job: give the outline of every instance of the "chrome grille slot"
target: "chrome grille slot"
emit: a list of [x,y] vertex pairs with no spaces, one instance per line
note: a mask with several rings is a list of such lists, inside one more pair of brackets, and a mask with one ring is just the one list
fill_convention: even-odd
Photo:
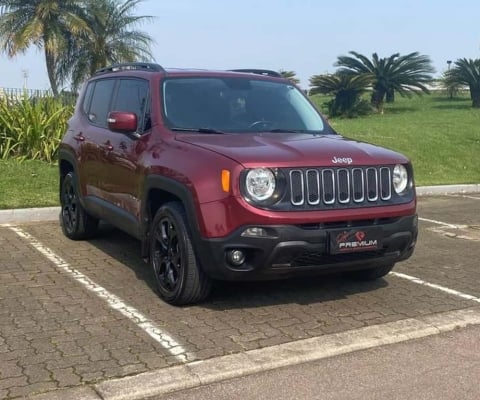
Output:
[[348,169],[338,169],[337,172],[337,185],[338,201],[343,204],[350,203],[350,175]]
[[291,196],[291,201],[293,205],[304,205],[304,183],[303,172],[300,170],[294,170],[290,172]]
[[320,183],[319,174],[318,170],[306,170],[307,180],[306,178],[307,186],[307,198],[308,204],[315,205],[320,204]]
[[335,203],[335,176],[334,171],[330,169],[322,170],[322,184],[323,202],[328,205]]
[[352,171],[352,180],[353,194],[353,198],[354,202],[359,203],[363,202],[365,198],[364,192],[364,188],[365,182],[363,170],[359,168],[354,168]]
[[384,200],[388,200],[390,199],[392,194],[391,191],[391,173],[390,169],[386,167],[382,167],[381,169],[380,167],[380,183],[381,199]]
[[392,200],[393,195],[392,186],[392,167],[383,166],[381,167],[359,167],[325,168],[310,168],[290,170],[288,174],[289,178],[290,201],[293,206],[329,206],[335,205],[344,206],[367,206],[373,202]]
[[378,199],[378,179],[377,170],[374,168],[367,168],[366,173],[366,177],[367,197],[368,201],[377,201]]

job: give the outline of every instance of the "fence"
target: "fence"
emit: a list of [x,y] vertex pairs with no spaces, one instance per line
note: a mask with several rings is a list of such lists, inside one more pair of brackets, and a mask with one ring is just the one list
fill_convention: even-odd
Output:
[[[0,88],[0,101],[5,100],[17,102],[25,98],[30,99],[42,98],[49,97],[54,97],[52,90],[27,89],[15,88]],[[70,92],[62,91],[58,96],[64,104],[74,104],[77,98],[77,94]]]

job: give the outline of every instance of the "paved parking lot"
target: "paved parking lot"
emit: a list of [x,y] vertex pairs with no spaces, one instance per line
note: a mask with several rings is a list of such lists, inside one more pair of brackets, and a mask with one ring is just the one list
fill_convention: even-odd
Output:
[[420,236],[415,255],[409,260],[397,265],[394,273],[375,283],[359,283],[346,280],[340,276],[261,283],[230,283],[216,286],[211,298],[202,305],[177,308],[162,303],[155,293],[152,273],[139,257],[139,242],[105,226],[99,238],[88,242],[73,242],[63,237],[57,222],[0,226],[0,398],[13,398],[96,383],[111,379],[227,355],[398,321],[480,306],[480,267],[480,194],[467,195],[428,197],[419,199]]

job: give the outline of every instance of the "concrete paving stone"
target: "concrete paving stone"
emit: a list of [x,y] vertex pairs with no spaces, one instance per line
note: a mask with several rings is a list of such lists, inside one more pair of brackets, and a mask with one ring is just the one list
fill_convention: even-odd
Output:
[[270,337],[266,339],[262,339],[258,340],[259,348],[264,348],[278,345],[286,343],[291,339],[286,338],[283,336],[279,337]]
[[27,398],[30,400],[99,400],[100,398],[96,392],[92,388],[84,386],[79,386],[81,387],[51,391],[44,393],[33,395],[31,395]]
[[151,352],[147,353],[141,353],[137,354],[137,357],[140,363],[144,364],[147,368],[148,369],[154,369],[163,368],[168,366],[163,357],[159,357],[157,353]]
[[0,366],[0,379],[2,379],[21,376],[23,372],[22,369],[17,364],[16,360],[10,360],[12,361],[3,362]]
[[0,379],[0,390],[6,389],[9,390],[12,388],[17,387],[23,387],[28,386],[28,380],[26,376],[22,375],[22,376],[11,377],[5,378]]
[[61,352],[64,357],[67,356],[69,357],[74,356],[82,356],[84,353],[83,349],[79,346],[77,346],[75,342],[60,342],[55,344],[55,348],[60,352]]
[[46,364],[37,364],[35,365],[25,365],[23,368],[23,374],[27,376],[29,384],[31,385],[35,383],[48,382],[52,380],[51,372],[47,368]]
[[44,382],[34,383],[28,386],[14,387],[10,388],[8,394],[8,398],[21,398],[23,399],[34,393],[39,393],[56,390],[58,387],[56,383],[51,381],[49,382]]
[[92,362],[89,356],[83,353],[82,355],[66,357],[61,355],[58,360],[49,360],[45,363],[49,371],[60,368],[66,368],[73,367],[84,370],[88,370],[94,367],[96,363]]
[[65,387],[69,387],[76,386],[81,384],[81,380],[80,376],[76,374],[73,366],[68,368],[54,369],[50,370],[52,378],[57,384],[59,388]]
[[[134,364],[128,364],[120,367],[121,374],[116,376],[131,376],[129,375],[139,374],[147,371],[150,369],[143,363],[138,362],[140,363]],[[169,364],[168,360],[168,356],[165,360],[166,365],[170,366],[174,364],[175,363],[170,362]],[[106,369],[104,369],[104,375],[110,370],[110,368]]]
[[230,338],[218,338],[220,339],[213,340],[216,349],[217,348],[222,348],[225,354],[229,354],[239,352],[243,350],[243,348],[240,344],[236,343]]
[[[267,347],[272,345],[396,321],[409,317],[418,318],[436,313],[469,307],[473,302],[392,276],[374,283],[351,282],[340,277],[324,277],[305,280],[299,279],[281,282],[241,283],[225,284],[215,288],[210,300],[201,305],[177,309],[161,302],[155,292],[152,273],[139,257],[139,242],[112,229],[102,237],[92,241],[73,243],[63,237],[56,221],[26,225],[22,227],[78,270],[142,312],[182,343],[198,359],[208,359],[231,353]],[[168,354],[140,329],[61,272],[8,229],[0,228],[1,245],[14,249],[7,254],[0,253],[0,274],[12,282],[0,288],[0,312],[7,307],[9,312],[0,316],[0,338],[5,338],[5,344],[0,344],[0,363],[18,360],[21,367],[37,368],[38,376],[47,373],[49,368],[65,369],[78,377],[78,385],[175,365],[179,361]],[[480,277],[474,260],[480,257],[479,248],[465,239],[449,238],[429,230],[428,223],[420,222],[420,240],[413,258],[397,266],[395,270],[479,296],[478,281]],[[465,214],[469,207],[478,206],[478,201],[421,198],[419,202],[420,214],[432,219],[446,218],[448,223],[474,223],[478,213]],[[455,201],[461,202],[461,214],[457,206]],[[13,337],[11,346],[7,339]]]

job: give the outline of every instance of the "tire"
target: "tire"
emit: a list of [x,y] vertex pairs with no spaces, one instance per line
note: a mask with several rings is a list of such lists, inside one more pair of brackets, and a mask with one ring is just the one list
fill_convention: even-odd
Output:
[[209,295],[212,284],[211,278],[207,277],[197,262],[192,245],[189,230],[187,226],[185,210],[179,202],[168,202],[157,211],[152,223],[150,233],[150,263],[154,272],[158,291],[161,298],[166,302],[173,305],[183,305],[201,302]]
[[90,238],[94,236],[97,230],[99,220],[89,215],[82,206],[80,202],[77,190],[77,184],[74,172],[69,172],[62,181],[61,186],[60,199],[61,207],[60,222],[64,235],[73,240],[81,240]]
[[393,268],[395,264],[388,264],[372,268],[349,272],[350,277],[356,280],[365,281],[369,281],[378,279],[383,277],[389,273]]

